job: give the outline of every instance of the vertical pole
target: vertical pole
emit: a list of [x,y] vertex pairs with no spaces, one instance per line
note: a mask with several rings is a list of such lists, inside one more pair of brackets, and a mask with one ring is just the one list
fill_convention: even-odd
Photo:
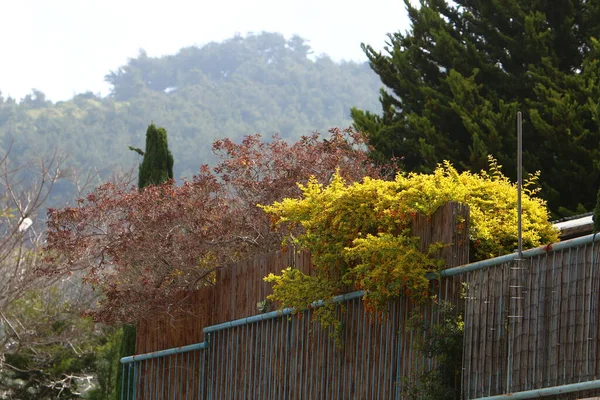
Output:
[[[123,400],[125,399],[124,395],[125,391],[124,393],[125,384],[124,383],[125,381],[123,377],[122,380],[123,383],[121,387],[121,400]],[[123,363],[122,366],[122,377],[126,376],[125,375],[125,363]]]
[[512,393],[513,354],[516,335],[516,328],[520,318],[522,318],[522,309],[519,304],[522,299],[521,271],[523,255],[522,254],[522,114],[519,110],[517,114],[517,202],[518,224],[518,256],[515,262],[514,266],[508,265],[510,271],[509,276],[510,309],[508,317],[507,332],[508,338],[507,358],[506,393]]
[[133,392],[132,399],[135,400],[137,395],[137,378],[139,366],[141,366],[141,364],[137,363],[135,361],[131,363],[133,366]]
[[517,159],[517,187],[518,191],[517,195],[518,211],[518,258],[520,261],[523,257],[522,256],[522,113],[519,111],[517,114]]

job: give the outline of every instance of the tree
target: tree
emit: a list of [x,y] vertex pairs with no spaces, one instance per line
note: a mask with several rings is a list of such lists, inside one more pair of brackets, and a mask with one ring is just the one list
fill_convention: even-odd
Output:
[[283,235],[272,230],[270,220],[257,205],[265,205],[287,198],[299,198],[302,193],[298,184],[306,184],[311,176],[325,184],[331,181],[336,171],[349,182],[361,181],[365,176],[376,177],[392,177],[397,170],[388,165],[377,167],[368,159],[365,136],[350,129],[343,130],[335,128],[330,130],[327,139],[316,133],[304,137],[291,145],[277,135],[273,136],[269,142],[263,141],[259,135],[246,136],[239,145],[229,139],[217,140],[213,143],[213,151],[219,161],[213,171],[222,182],[226,191],[233,194],[242,224],[258,245],[256,254],[280,249]]
[[143,160],[139,170],[138,187],[141,189],[147,186],[155,184],[160,184],[173,178],[173,166],[174,162],[173,157],[168,147],[167,133],[164,128],[157,128],[153,123],[147,127],[146,140],[146,149],[143,154]]
[[235,261],[280,248],[283,235],[271,232],[271,219],[257,206],[301,194],[296,182],[306,183],[312,174],[320,182],[329,183],[336,170],[349,181],[356,181],[367,175],[381,176],[378,170],[369,162],[363,137],[351,131],[333,130],[326,140],[314,134],[291,145],[276,135],[271,142],[263,142],[258,135],[247,137],[240,145],[228,140],[215,141],[214,148],[222,161],[213,170],[205,165],[193,179],[178,186],[169,183],[148,186],[142,192],[123,185],[109,183],[101,186],[80,201],[77,206],[50,210],[46,251],[50,256],[47,274],[84,271],[87,282],[103,295],[99,306],[90,312],[98,321],[130,323],[158,312],[174,312],[180,307],[189,292],[214,283],[214,271]]
[[33,399],[70,398],[81,397],[81,393],[92,384],[96,362],[95,348],[103,332],[88,318],[82,317],[81,312],[93,306],[95,295],[81,285],[77,276],[64,273],[42,276],[37,271],[44,269],[45,260],[41,252],[44,235],[40,230],[44,216],[44,206],[54,186],[66,177],[64,159],[56,155],[21,165],[15,163],[7,153],[0,160],[0,391],[5,398]]
[[511,178],[516,178],[516,111],[524,112],[524,167],[528,172],[541,171],[542,194],[553,212],[565,211],[561,207],[573,210],[580,204],[590,210],[594,203],[594,189],[600,185],[600,167],[598,163],[600,131],[600,69],[598,64],[600,27],[596,22],[600,16],[600,3],[582,0],[530,1],[521,0],[495,1],[457,0],[451,3],[445,0],[422,0],[419,8],[404,0],[412,26],[411,32],[390,34],[385,53],[376,52],[371,46],[362,45],[371,66],[386,87],[381,92],[382,115],[378,115],[356,109],[351,110],[355,127],[367,133],[376,158],[393,155],[401,158],[407,171],[431,172],[442,160],[448,160],[461,169],[476,172],[484,168],[489,153],[497,158]]
[[[152,57],[143,53],[133,54],[130,60],[107,77],[112,93],[108,96],[78,94],[72,99],[54,103],[47,100],[37,105],[27,102],[17,102],[4,94],[4,100],[0,102],[0,137],[5,144],[14,141],[11,153],[14,162],[26,162],[30,154],[42,154],[58,145],[63,153],[68,155],[67,165],[79,171],[98,170],[103,183],[109,181],[112,170],[120,168],[138,167],[127,147],[130,143],[144,148],[139,132],[145,133],[150,121],[154,121],[168,131],[170,149],[177,162],[174,168],[174,177],[192,177],[203,163],[215,164],[216,160],[210,151],[213,139],[226,136],[239,143],[245,135],[258,132],[269,138],[275,133],[292,143],[313,131],[325,132],[332,127],[349,127],[352,122],[349,113],[350,106],[373,110],[377,109],[379,81],[366,62],[334,62],[325,55],[309,56],[305,41],[299,38],[288,38],[276,33],[259,33],[221,42],[183,48],[171,55]],[[66,184],[54,188],[48,207],[63,207],[73,196],[72,186]]]
[[0,373],[0,387],[4,395],[24,400],[65,398],[63,399],[81,398],[83,394],[97,385],[97,370],[98,356],[97,351],[103,341],[104,327],[97,327],[91,319],[82,317],[82,312],[93,305],[94,296],[75,279],[68,279],[60,283],[28,291],[4,309],[3,315],[4,335],[0,334],[0,344],[2,345]]

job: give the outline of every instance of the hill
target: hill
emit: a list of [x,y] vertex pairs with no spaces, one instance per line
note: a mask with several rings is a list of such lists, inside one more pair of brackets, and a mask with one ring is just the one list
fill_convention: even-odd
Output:
[[35,90],[19,102],[0,96],[0,146],[5,150],[11,145],[11,158],[20,162],[57,148],[69,156],[69,165],[79,171],[96,168],[105,176],[116,167],[129,168],[140,162],[136,155],[127,149],[129,145],[142,146],[147,125],[152,122],[167,129],[171,148],[175,158],[175,177],[192,176],[202,164],[213,161],[210,149],[213,139],[226,137],[238,139],[247,134],[260,133],[266,138],[277,132],[284,138],[294,140],[313,131],[323,132],[332,127],[347,127],[351,125],[349,111],[352,106],[372,110],[378,109],[379,80],[366,63],[334,62],[326,55],[314,56],[305,41],[298,36],[287,39],[275,32],[244,36],[237,36],[220,43],[210,43],[201,47],[185,47],[176,54],[162,57],[149,57],[144,51],[117,70],[109,73],[105,78],[112,88],[110,96],[100,97],[91,93],[80,94],[68,101],[54,103],[47,100],[42,92]]

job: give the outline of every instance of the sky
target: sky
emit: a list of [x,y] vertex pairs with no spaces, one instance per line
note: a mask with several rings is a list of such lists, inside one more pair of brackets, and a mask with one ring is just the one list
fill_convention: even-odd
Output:
[[216,0],[211,2],[187,0],[12,0],[3,2],[0,17],[0,90],[3,96],[21,99],[34,88],[41,91],[52,101],[68,100],[76,94],[88,91],[108,95],[110,88],[104,81],[104,76],[112,70],[116,70],[143,49],[151,56],[173,54],[183,47],[224,40],[237,34],[258,33],[262,31],[282,33],[287,39],[296,33],[307,40],[315,54],[326,53],[335,60],[366,61],[359,44],[364,42],[382,50],[389,32],[407,31],[409,25],[402,0],[371,0],[367,1],[345,0]]

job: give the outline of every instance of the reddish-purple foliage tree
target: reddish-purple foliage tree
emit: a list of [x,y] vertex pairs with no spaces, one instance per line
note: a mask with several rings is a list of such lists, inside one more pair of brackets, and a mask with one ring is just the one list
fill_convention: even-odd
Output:
[[275,135],[270,142],[262,141],[259,135],[247,136],[239,145],[227,139],[216,141],[212,148],[221,161],[212,169],[203,165],[198,175],[178,186],[170,182],[145,188],[142,192],[133,187],[109,183],[101,186],[73,207],[49,211],[48,234],[46,253],[47,267],[41,272],[52,275],[78,270],[85,271],[86,281],[103,294],[100,304],[92,313],[97,320],[108,322],[132,322],[153,312],[176,311],[185,295],[202,286],[214,284],[214,271],[232,262],[280,248],[283,239],[280,233],[271,231],[269,218],[256,204],[269,204],[287,197],[296,197],[301,193],[296,183],[305,183],[312,176],[327,184],[336,170],[348,181],[357,181],[366,176],[380,177],[383,171],[369,162],[364,136],[351,131],[333,129],[326,140],[315,133],[292,145]]

